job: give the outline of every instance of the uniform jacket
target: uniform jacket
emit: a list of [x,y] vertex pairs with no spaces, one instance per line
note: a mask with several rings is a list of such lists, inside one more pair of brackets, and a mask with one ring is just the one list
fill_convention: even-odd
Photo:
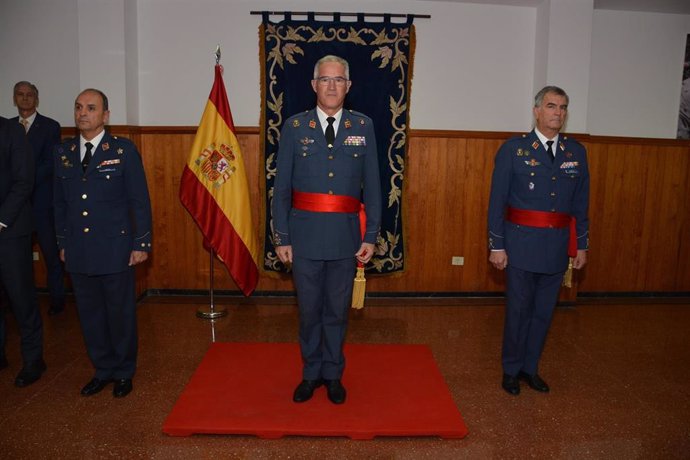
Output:
[[34,164],[32,154],[22,126],[0,116],[0,221],[7,226],[0,233],[0,239],[6,239],[30,234],[32,230],[32,216],[30,199],[34,181]]
[[380,227],[382,201],[375,134],[372,120],[363,114],[353,111],[344,110],[341,118],[333,148],[329,151],[316,111],[312,109],[289,118],[282,128],[278,154],[276,162],[277,168],[272,207],[274,245],[292,245],[294,255],[315,260],[334,260],[354,257],[362,242],[358,213],[333,213],[304,211],[292,208],[292,191],[341,195],[347,195],[361,200],[365,205],[367,216],[365,242],[375,244]]
[[589,176],[586,152],[583,145],[560,134],[558,145],[553,146],[557,154],[553,162],[534,132],[510,139],[503,144],[496,155],[490,197],[488,218],[489,244],[490,249],[505,249],[508,256],[508,263],[516,268],[539,273],[556,273],[564,271],[567,267],[568,228],[538,228],[518,225],[505,221],[504,217],[507,206],[520,209],[565,213],[576,218],[578,249],[588,249],[588,230]]
[[82,172],[80,157],[79,138],[75,138],[57,146],[54,153],[55,165],[54,195],[56,232],[59,248],[65,250],[65,263],[67,272],[95,275],[118,273],[127,269],[131,250],[151,251],[151,207],[145,175],[140,154],[130,140],[114,137],[106,132],[99,145],[95,147],[94,153],[86,172]]
[[[53,152],[56,145],[60,143],[60,126],[58,122],[52,119],[37,113],[35,119],[26,135],[33,151],[35,167],[35,180],[32,201],[34,210],[48,211],[53,209],[53,169],[54,165]],[[19,117],[14,117],[11,120],[19,124]]]

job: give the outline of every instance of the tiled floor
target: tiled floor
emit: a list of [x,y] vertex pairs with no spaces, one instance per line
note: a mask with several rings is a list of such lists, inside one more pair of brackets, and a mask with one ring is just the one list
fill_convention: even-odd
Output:
[[500,300],[437,299],[433,300],[372,299],[362,311],[352,312],[348,341],[354,343],[428,343],[471,433],[463,441],[432,438],[378,438],[372,441],[353,441],[348,439],[290,437],[277,440],[264,440],[248,436],[193,436],[185,438],[168,437],[161,432],[162,423],[214,337],[219,341],[296,341],[297,314],[293,299],[252,299],[216,298],[218,306],[228,305],[229,315],[212,325],[195,317],[196,308],[207,303],[205,298],[148,297],[139,305],[140,353],[133,393],[123,400],[114,399],[109,390],[88,398],[79,396],[79,388],[92,377],[73,304],[59,317],[44,317],[47,371],[39,382],[23,390],[12,385],[20,366],[17,332],[13,318],[8,317],[9,331],[7,351],[10,367],[0,372],[0,459],[31,458],[230,458],[253,459],[284,458],[354,459],[617,458],[623,459],[690,458],[690,299],[631,302],[584,300],[575,308],[558,308],[545,350],[540,373],[551,386],[551,394],[539,394],[524,386],[520,397],[509,396],[500,389],[500,347],[503,312]]

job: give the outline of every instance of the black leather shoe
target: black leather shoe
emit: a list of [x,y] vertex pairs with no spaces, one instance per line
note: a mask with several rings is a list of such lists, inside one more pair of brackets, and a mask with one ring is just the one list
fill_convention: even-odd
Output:
[[121,398],[126,396],[132,391],[133,387],[131,379],[116,379],[113,390],[113,396],[117,398]]
[[9,364],[5,356],[0,356],[0,370],[2,370],[8,367]]
[[323,380],[319,379],[317,380],[303,380],[297,387],[294,392],[293,397],[293,401],[299,403],[308,401],[313,395],[314,390],[319,387],[323,384]]
[[98,393],[104,389],[112,380],[105,380],[94,378],[89,382],[82,388],[80,392],[82,396],[90,396]]
[[20,387],[25,387],[32,384],[38,380],[46,369],[46,364],[42,359],[38,361],[29,365],[25,365],[21,370],[17,376],[15,380],[15,386]]
[[512,395],[516,396],[520,394],[520,387],[519,382],[517,377],[508,375],[509,374],[503,374],[502,384],[502,388],[507,392]]
[[519,378],[527,382],[530,388],[540,392],[546,393],[550,391],[549,386],[540,378],[538,374],[531,375],[524,372],[519,372]]
[[326,380],[327,395],[330,401],[335,404],[341,404],[345,402],[346,396],[346,390],[342,385],[340,379],[334,380]]

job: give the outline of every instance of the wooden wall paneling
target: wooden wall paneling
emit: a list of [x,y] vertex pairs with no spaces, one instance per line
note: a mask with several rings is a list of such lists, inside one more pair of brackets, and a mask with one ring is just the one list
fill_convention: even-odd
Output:
[[[575,275],[581,292],[690,292],[690,185],[690,142],[583,136],[589,153],[591,184],[590,220],[591,240],[588,267]],[[403,193],[406,268],[404,273],[388,276],[369,276],[367,286],[369,293],[503,292],[504,287],[503,273],[492,269],[487,261],[486,216],[494,154],[510,133],[495,133],[413,130],[410,135]],[[179,179],[194,138],[195,128],[141,127],[112,127],[113,134],[129,137],[137,143],[142,154],[151,196],[154,216],[153,250],[150,261],[138,271],[137,289],[207,290],[209,283],[209,254],[203,249],[200,231],[179,201]],[[258,128],[239,128],[238,135],[248,175],[253,219],[257,238],[261,239],[262,182],[263,166],[260,161]],[[257,291],[294,292],[291,277],[261,274]],[[220,261],[214,263],[215,289],[239,291]],[[45,271],[42,260],[34,263],[36,286],[45,287]],[[452,266],[449,259],[455,255],[465,257],[464,266]]]

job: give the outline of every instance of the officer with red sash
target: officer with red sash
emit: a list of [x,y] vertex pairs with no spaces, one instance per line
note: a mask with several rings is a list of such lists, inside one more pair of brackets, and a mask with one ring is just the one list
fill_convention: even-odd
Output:
[[507,140],[496,154],[489,205],[488,222],[490,255],[489,260],[494,267],[500,270],[506,269],[506,305],[502,357],[503,375],[502,388],[513,396],[520,393],[519,380],[524,380],[534,390],[548,393],[549,387],[538,374],[538,365],[565,272],[571,256],[573,269],[581,269],[587,261],[588,232],[589,175],[585,148],[579,143],[559,133],[566,120],[569,98],[562,88],[547,86],[536,95],[534,108],[535,128],[531,133]]
[[[291,264],[300,312],[299,340],[303,364],[303,379],[294,391],[293,401],[304,402],[311,398],[315,389],[325,384],[330,402],[341,404],[346,400],[346,391],[341,382],[345,361],[343,350],[357,262],[366,264],[372,256],[379,229],[382,203],[376,144],[372,120],[363,114],[343,109],[344,99],[351,85],[348,63],[341,58],[329,55],[322,58],[315,65],[312,86],[317,96],[317,107],[289,118],[282,127],[272,207],[274,247],[281,262]],[[360,229],[360,214],[365,220]],[[363,204],[367,216],[360,213]]]

